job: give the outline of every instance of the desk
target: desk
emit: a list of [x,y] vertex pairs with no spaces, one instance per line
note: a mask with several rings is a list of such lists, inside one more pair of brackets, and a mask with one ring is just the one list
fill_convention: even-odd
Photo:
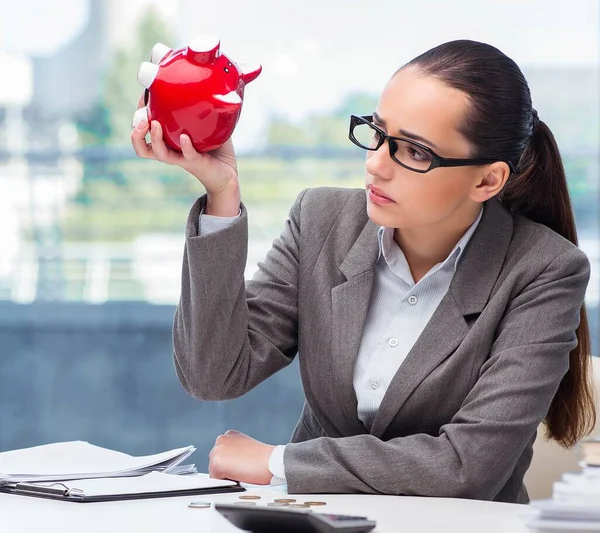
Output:
[[[17,531],[21,533],[115,533],[119,532],[136,533],[172,532],[183,533],[235,533],[240,531],[232,525],[214,509],[193,509],[187,507],[188,502],[194,500],[209,500],[215,502],[230,502],[239,501],[237,493],[212,496],[169,498],[102,503],[76,504],[15,495],[0,494],[0,530],[5,531]],[[365,495],[292,495],[297,501],[319,500],[327,502],[327,506],[315,508],[315,512],[327,512],[343,514],[365,515],[377,521],[378,526],[375,531],[381,533],[528,533],[521,516],[527,510],[527,506],[469,500]],[[273,488],[251,489],[247,493],[260,495],[257,505],[263,505],[275,498],[286,497],[286,492]]]

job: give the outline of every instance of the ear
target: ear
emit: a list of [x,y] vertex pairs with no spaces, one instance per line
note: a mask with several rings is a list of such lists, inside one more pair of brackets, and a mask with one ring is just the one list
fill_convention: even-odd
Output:
[[482,168],[483,172],[483,176],[477,181],[470,195],[473,200],[479,202],[483,202],[497,195],[504,187],[510,175],[511,171],[508,165],[503,162],[495,162]]

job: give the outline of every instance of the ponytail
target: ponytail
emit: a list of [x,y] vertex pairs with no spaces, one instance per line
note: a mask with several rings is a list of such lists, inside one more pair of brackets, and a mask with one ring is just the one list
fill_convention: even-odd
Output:
[[[469,108],[458,129],[471,145],[473,158],[485,158],[514,163],[518,171],[509,178],[500,196],[503,203],[513,212],[519,212],[531,219],[547,226],[573,243],[578,244],[574,218],[563,165],[555,139],[546,124],[540,120],[532,106],[530,90],[522,71],[515,62],[498,49],[488,44],[469,40],[458,40],[444,43],[418,56],[402,68],[410,67],[435,78],[467,95],[470,102]],[[570,365],[549,408],[545,420],[548,436],[564,447],[572,446],[592,429],[595,422],[595,408],[591,378],[590,336],[585,306],[582,306],[579,326],[576,332],[578,345],[570,354]]]
[[[550,228],[577,246],[578,242],[573,212],[564,168],[558,147],[552,133],[546,124],[538,119],[534,110],[533,119],[533,129],[529,142],[523,152],[518,164],[518,173],[509,179],[501,195],[502,202],[511,212],[518,212]],[[596,417],[593,386],[591,372],[591,342],[585,305],[581,307],[579,327],[576,332],[579,345],[571,351],[569,370],[561,382],[547,414],[545,420],[547,438],[553,439],[566,448],[572,446],[593,429]]]

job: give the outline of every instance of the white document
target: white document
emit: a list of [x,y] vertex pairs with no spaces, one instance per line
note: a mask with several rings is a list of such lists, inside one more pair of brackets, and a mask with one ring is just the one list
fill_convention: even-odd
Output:
[[537,500],[530,503],[530,507],[539,511],[539,518],[550,520],[584,520],[596,523],[600,529],[600,503],[597,499],[595,506],[586,505],[566,504],[550,500]]
[[134,494],[143,494],[163,492],[171,492],[183,490],[206,489],[235,486],[236,482],[226,480],[212,479],[206,474],[199,474],[183,476],[154,472],[136,477],[91,479],[85,479],[62,482],[65,487],[70,490],[71,495],[88,497],[99,496],[110,496]]
[[137,476],[153,471],[169,472],[188,458],[195,450],[193,445],[149,456],[135,457],[80,441],[57,443],[0,453],[0,482],[51,481],[115,476]]

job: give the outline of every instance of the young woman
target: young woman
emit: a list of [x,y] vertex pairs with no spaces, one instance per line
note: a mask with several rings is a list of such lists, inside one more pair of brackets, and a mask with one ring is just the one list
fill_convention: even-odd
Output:
[[322,188],[302,191],[291,210],[289,220],[251,282],[243,282],[247,250],[247,212],[241,201],[232,143],[210,154],[198,154],[183,135],[183,154],[171,152],[164,146],[160,124],[152,124],[150,145],[144,140],[149,124],[140,124],[131,136],[137,155],[181,166],[199,180],[208,192],[193,205],[187,225],[181,297],[174,324],[174,359],[179,378],[188,393],[202,400],[222,400],[241,396],[298,356],[307,401],[289,445],[275,447],[234,431],[218,437],[210,456],[210,475],[253,483],[287,482],[289,493],[337,493],[354,492],[474,498],[510,502],[529,501],[522,479],[532,459],[532,446],[539,423],[545,420],[549,437],[568,447],[589,431],[595,418],[590,377],[589,335],[583,303],[590,272],[588,259],[579,248],[563,165],[553,136],[532,107],[529,87],[516,63],[488,44],[463,40],[442,44],[410,61],[392,76],[371,116],[351,117],[350,140],[367,150],[365,190]]

